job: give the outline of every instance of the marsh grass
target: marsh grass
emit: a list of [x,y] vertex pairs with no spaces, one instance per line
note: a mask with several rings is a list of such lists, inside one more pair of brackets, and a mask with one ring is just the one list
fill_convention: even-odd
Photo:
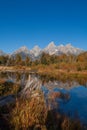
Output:
[[11,122],[12,126],[16,129],[14,130],[18,130],[22,129],[25,130],[29,129],[33,127],[36,127],[37,125],[41,127],[42,126],[45,124],[46,116],[47,112],[46,105],[44,99],[42,95],[39,96],[41,97],[33,97],[30,99],[25,100],[23,99],[17,99],[16,102],[15,108],[13,110],[11,114]]

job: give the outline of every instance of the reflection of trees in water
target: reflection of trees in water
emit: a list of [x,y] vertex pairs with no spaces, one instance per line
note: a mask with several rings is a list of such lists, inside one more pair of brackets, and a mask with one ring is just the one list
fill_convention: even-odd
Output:
[[[43,84],[49,83],[49,81],[53,82],[54,84],[54,81],[57,81],[58,85],[58,86],[67,88],[75,86],[82,85],[86,87],[87,87],[87,80],[85,76],[85,78],[79,77],[78,76],[74,78],[75,77],[71,78],[69,77],[68,79],[64,80],[61,78],[62,76],[63,75],[59,76],[58,80],[56,80],[56,79],[51,76],[51,77],[48,75],[39,75],[35,73],[31,74],[34,78],[35,76],[40,78]],[[27,80],[28,78],[29,72],[0,72],[0,78],[2,78],[14,81],[15,82],[21,81],[23,79]]]
[[29,74],[25,72],[19,73],[21,72],[1,72],[0,75],[1,80],[2,78],[6,80],[11,81],[15,83],[19,82],[20,80],[20,82],[23,81],[25,82],[28,78],[28,76]]
[[[48,130],[59,130],[57,129],[64,130],[70,130],[72,128],[74,130],[82,130],[80,129],[81,125],[80,122],[76,120],[77,121],[73,121],[68,117],[64,115],[63,114],[62,116],[58,110],[60,106],[58,105],[60,105],[57,99],[61,99],[65,102],[70,100],[70,95],[68,93],[64,93],[59,91],[57,92],[52,89],[52,86],[51,87],[49,90],[48,95],[47,94],[45,98],[44,96],[46,103],[47,104],[44,104],[44,99],[38,95],[34,95],[38,93],[39,92],[35,90],[37,89],[38,90],[38,85],[39,81],[38,78],[35,78],[34,75],[32,75],[31,80],[32,81],[30,85],[30,77],[28,80],[24,90],[25,93],[31,90],[32,95],[31,98],[32,98],[29,104],[29,100],[27,103],[25,99],[23,101],[25,102],[20,102],[19,100],[19,107],[18,107],[18,103],[17,106],[18,108],[16,108],[12,111],[16,110],[20,110],[15,112],[17,112],[16,115],[13,115],[13,119],[15,116],[19,117],[18,114],[20,114],[20,118],[23,122],[22,123],[24,123],[28,122],[28,121],[28,117],[30,117],[25,115],[31,114],[31,120],[32,122],[32,118],[33,116],[33,120],[37,121],[37,120],[39,116],[39,120],[41,123],[38,123],[38,127],[39,126],[37,129],[41,129],[41,127],[45,127]],[[47,113],[45,118],[44,118],[44,114],[42,113],[44,113],[43,108],[44,105],[47,105],[47,109],[45,110]],[[23,80],[22,83],[25,79],[26,81],[27,76],[22,74],[21,77],[20,76],[19,74],[18,76]],[[12,72],[10,75],[13,79],[16,76],[17,77],[17,73],[14,75]],[[43,124],[42,124],[42,120],[44,119],[46,119],[45,120]],[[21,111],[23,111],[23,114],[21,114]],[[53,88],[54,88],[54,84],[53,82]],[[22,117],[23,117],[23,120],[22,120],[21,116]],[[32,127],[31,130],[34,130]],[[42,98],[43,100],[41,103]],[[71,84],[72,83],[68,84],[71,85]],[[21,125],[21,122],[20,124],[18,125]],[[27,120],[24,120],[25,119],[27,119]],[[36,125],[37,127],[37,122]],[[43,126],[40,125],[45,125]],[[52,85],[52,84],[49,84],[51,85]],[[36,89],[34,89],[35,87]],[[30,106],[30,110],[29,108]],[[17,121],[16,123],[18,123]],[[29,125],[28,123],[27,125]],[[57,84],[56,85],[57,87]],[[31,88],[33,89],[30,89]],[[32,100],[33,99],[35,100]],[[43,118],[42,117],[43,115]]]
[[87,88],[87,77],[82,78],[84,77],[77,75],[73,76],[75,75],[72,76],[72,75],[68,77],[69,76],[66,76],[65,80],[63,76],[65,76],[63,74],[56,77],[55,77],[51,75],[43,74],[45,75],[40,75],[41,81],[42,79],[43,84],[49,82],[50,81],[55,82],[53,81],[58,81],[64,83],[68,82],[69,85],[70,83],[69,87],[71,87],[73,82],[76,82],[80,85],[86,86]]

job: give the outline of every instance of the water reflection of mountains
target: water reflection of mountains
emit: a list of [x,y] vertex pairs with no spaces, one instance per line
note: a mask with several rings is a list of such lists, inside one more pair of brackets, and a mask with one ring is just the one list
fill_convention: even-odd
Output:
[[[48,89],[52,89],[56,88],[70,90],[71,88],[78,87],[81,85],[76,81],[68,81],[64,82],[60,81],[49,81],[48,83],[44,83],[44,84]],[[87,87],[86,85],[85,87]]]
[[[42,80],[42,84],[44,84],[47,88],[51,89],[57,87],[58,88],[62,88],[60,89],[64,88],[68,90],[74,87],[79,87],[80,85],[84,85],[82,86],[87,87],[87,83],[86,80],[84,84],[83,82],[83,84],[78,81],[77,79],[75,80],[76,79],[72,80],[68,80],[68,78],[64,83],[62,80],[56,81],[55,80],[53,81],[49,80],[48,82],[44,81],[43,83],[43,80],[39,75],[35,74],[31,74],[31,77],[38,77],[38,80]],[[16,83],[20,81],[22,85],[23,82],[23,84],[28,80],[29,72],[0,72],[0,79],[11,81]]]

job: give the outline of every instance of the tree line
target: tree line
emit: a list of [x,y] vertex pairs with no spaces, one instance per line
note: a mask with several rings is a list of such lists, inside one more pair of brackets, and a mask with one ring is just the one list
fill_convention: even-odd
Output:
[[37,60],[33,60],[33,62],[29,56],[26,56],[26,57],[24,60],[20,54],[18,54],[14,57],[8,56],[0,56],[0,65],[7,66],[15,66],[19,65],[24,66],[28,66],[42,64],[46,65],[58,63],[76,63],[80,62],[82,63],[87,62],[87,52],[83,52],[85,53],[82,53],[77,56],[73,55],[69,55],[63,54],[58,56],[54,55],[50,55],[45,53],[42,53],[41,57],[36,59]]

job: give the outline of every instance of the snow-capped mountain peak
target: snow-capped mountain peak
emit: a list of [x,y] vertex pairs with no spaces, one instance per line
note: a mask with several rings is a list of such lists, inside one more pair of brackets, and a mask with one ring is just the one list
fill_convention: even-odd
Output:
[[82,52],[84,51],[80,49],[73,46],[71,45],[73,44],[69,43],[67,44],[64,46],[65,45],[61,46],[57,46],[59,47],[57,48],[59,53],[59,50],[62,54],[66,54],[66,55],[70,54],[77,55],[81,53]]
[[28,53],[29,53],[29,49],[25,46],[23,46],[21,47],[12,54],[14,54],[23,53],[21,52]]
[[51,55],[53,55],[56,51],[56,46],[54,42],[53,41],[48,44],[48,45],[43,51]]
[[30,53],[34,55],[36,57],[38,57],[41,53],[41,48],[40,47],[36,45],[37,46],[33,46],[35,47],[31,50],[30,49]]
[[38,51],[42,49],[37,45],[36,44],[32,50]]
[[[15,55],[20,54],[23,59],[27,58],[25,57],[28,56],[32,59],[34,60],[40,57],[43,52],[48,53],[50,55],[59,55],[64,54],[69,55],[70,54],[77,55],[83,52],[84,52],[84,50],[77,48],[71,45],[71,43],[64,45],[62,44],[58,46],[57,47],[53,41],[49,43],[46,48],[42,49],[38,46],[36,46],[38,45],[34,46],[34,48],[30,50],[25,46],[20,47],[19,49],[15,51],[11,54],[9,55],[15,57]],[[0,55],[4,55],[6,54],[2,51],[0,51]]]
[[15,57],[17,54],[21,55],[22,59],[25,59],[27,55],[28,56],[30,57],[31,56],[30,53],[29,49],[25,46],[20,47],[18,50],[17,50],[12,53],[11,56]]
[[71,45],[71,43],[69,43],[65,45],[62,44],[58,46],[55,45],[54,42],[50,42],[52,43],[49,43],[47,47],[43,50],[44,52],[50,54],[51,55],[56,54],[54,55],[67,54],[65,55],[72,54],[76,55],[80,54],[83,50],[82,50],[78,48],[76,48]]
[[30,50],[25,46],[23,46],[19,48],[19,51],[28,52]]
[[54,41],[50,42],[46,48],[49,49],[57,47],[56,46],[54,42],[52,42]]

